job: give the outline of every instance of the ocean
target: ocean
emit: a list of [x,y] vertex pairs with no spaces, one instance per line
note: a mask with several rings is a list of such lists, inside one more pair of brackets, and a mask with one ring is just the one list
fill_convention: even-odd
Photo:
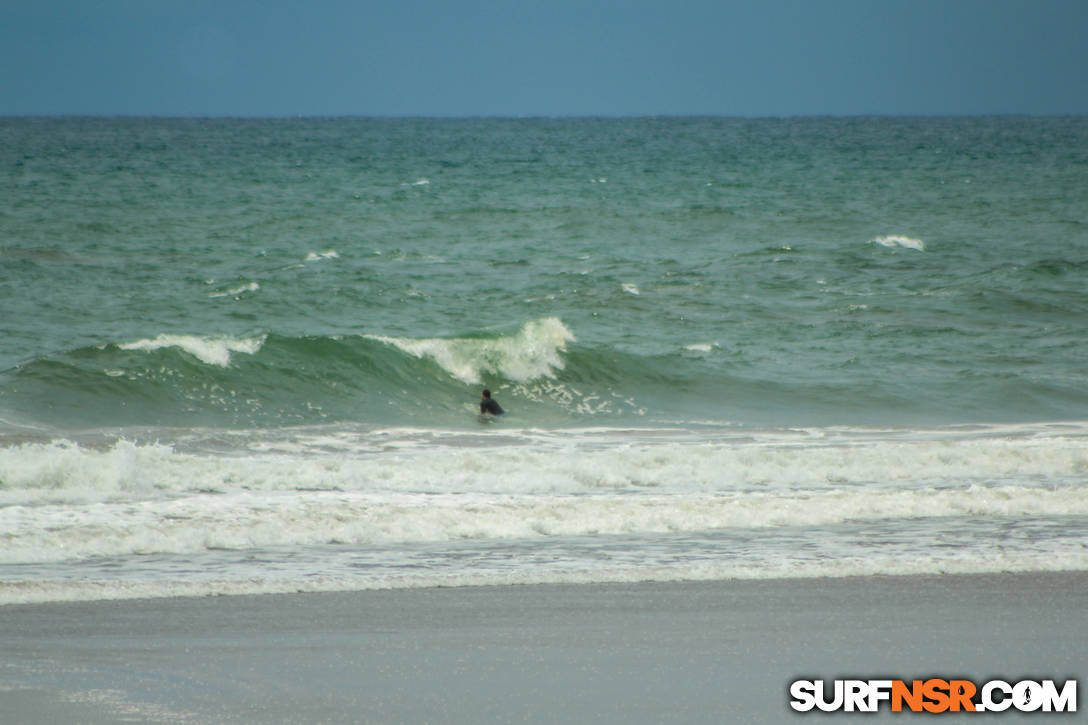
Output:
[[[1088,569],[1088,117],[880,118],[281,119],[0,118],[0,603],[529,583],[627,582]],[[490,388],[508,415],[481,419],[477,408],[482,388]]]

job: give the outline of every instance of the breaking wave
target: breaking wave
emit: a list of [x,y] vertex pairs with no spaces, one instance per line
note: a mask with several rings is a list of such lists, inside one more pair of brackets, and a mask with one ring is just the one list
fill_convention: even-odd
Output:
[[259,351],[265,340],[265,336],[246,339],[237,339],[226,337],[203,337],[188,335],[160,335],[153,339],[147,339],[116,345],[121,350],[153,351],[173,347],[179,348],[202,362],[226,368],[230,363],[232,353],[240,353],[252,355]]
[[564,368],[561,353],[566,351],[568,342],[574,341],[574,336],[560,320],[554,317],[527,322],[515,335],[495,338],[439,338],[423,339],[368,336],[372,339],[391,345],[417,358],[432,359],[454,378],[470,384],[479,384],[489,375],[518,382],[525,382],[544,377],[554,377],[555,371]]
[[509,331],[478,331],[446,337],[398,337],[369,334],[280,335],[272,332],[234,337],[164,334],[136,340],[94,345],[35,358],[0,374],[0,425],[40,425],[59,432],[115,426],[247,427],[268,428],[341,422],[369,425],[475,426],[480,386],[493,389],[516,424],[549,427],[587,424],[773,426],[902,424],[1010,421],[1009,398],[1030,401],[1036,420],[1080,420],[1087,398],[1061,381],[1014,375],[980,376],[969,367],[921,389],[864,377],[824,380],[781,379],[729,364],[729,344],[699,342],[653,355],[581,341],[559,317],[532,319]]

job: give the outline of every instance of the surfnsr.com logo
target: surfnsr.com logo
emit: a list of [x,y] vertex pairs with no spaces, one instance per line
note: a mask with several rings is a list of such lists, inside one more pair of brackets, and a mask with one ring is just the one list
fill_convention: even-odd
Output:
[[849,712],[872,713],[886,706],[893,712],[937,713],[956,712],[1003,712],[1011,709],[1022,712],[1077,712],[1077,681],[1073,679],[1060,684],[1053,680],[1023,680],[1012,684],[1000,679],[977,684],[969,680],[932,678],[926,680],[846,679],[829,682],[822,680],[797,680],[790,684],[790,707],[797,712]]

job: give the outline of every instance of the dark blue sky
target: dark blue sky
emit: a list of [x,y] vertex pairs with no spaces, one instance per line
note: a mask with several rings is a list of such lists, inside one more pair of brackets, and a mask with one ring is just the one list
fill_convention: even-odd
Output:
[[1,0],[0,5],[0,115],[46,114],[294,116],[329,115],[521,116],[699,114],[742,116],[832,114],[1088,114],[1088,0],[545,0],[305,0],[297,2],[229,0]]

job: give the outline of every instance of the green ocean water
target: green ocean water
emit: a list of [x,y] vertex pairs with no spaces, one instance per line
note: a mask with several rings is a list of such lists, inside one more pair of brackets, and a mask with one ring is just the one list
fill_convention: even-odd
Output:
[[989,118],[708,119],[0,119],[0,418],[10,430],[62,431],[133,426],[268,428],[314,424],[472,426],[480,386],[490,386],[521,426],[665,425],[672,426],[916,425],[1088,420],[1088,118]]
[[[1088,566],[1088,118],[620,119],[17,119],[0,122],[0,603],[403,587],[1073,570]],[[478,416],[479,391],[486,385],[509,413],[497,420]]]

